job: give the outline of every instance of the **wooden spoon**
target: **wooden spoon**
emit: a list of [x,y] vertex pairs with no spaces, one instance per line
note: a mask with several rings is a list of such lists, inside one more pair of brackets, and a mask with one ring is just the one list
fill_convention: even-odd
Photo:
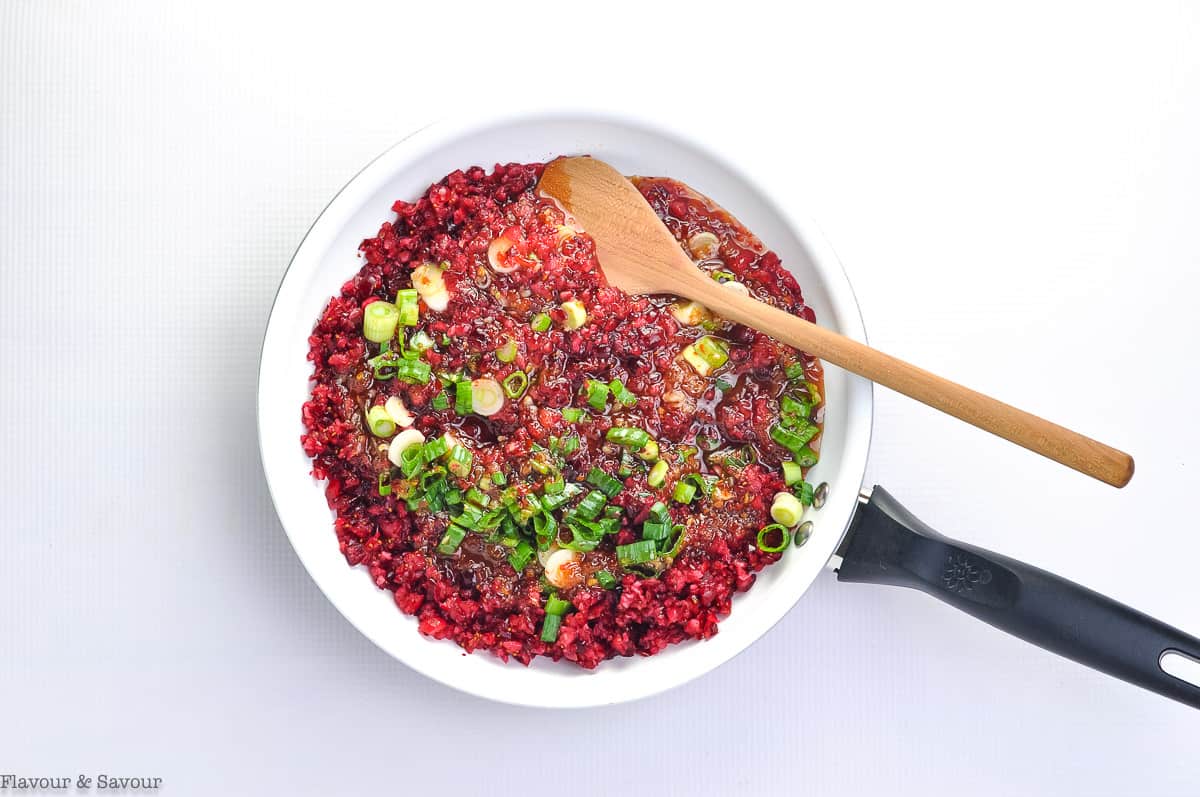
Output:
[[899,392],[939,410],[1113,486],[1124,487],[1133,476],[1134,462],[1128,454],[950,381],[764,303],[723,287],[697,268],[634,185],[611,166],[594,158],[579,157],[554,160],[545,167],[539,190],[559,201],[582,225],[596,243],[599,260],[610,283],[630,293],[668,293],[699,302],[722,317],[765,332],[780,341]]

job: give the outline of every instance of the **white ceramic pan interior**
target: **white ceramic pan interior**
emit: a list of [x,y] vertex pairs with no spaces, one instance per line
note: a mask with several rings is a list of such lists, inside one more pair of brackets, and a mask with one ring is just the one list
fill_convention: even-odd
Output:
[[722,204],[774,249],[799,281],[819,323],[858,340],[866,339],[858,308],[844,272],[811,223],[800,213],[790,190],[787,209],[774,204],[758,181],[685,137],[642,122],[584,112],[548,114],[437,124],[410,136],[363,169],[329,204],[301,243],[285,275],[270,316],[263,347],[258,394],[260,444],[265,473],[277,512],[294,548],[316,583],[343,615],[379,647],[412,668],[451,687],[493,700],[544,707],[579,707],[617,703],[661,692],[712,670],[752,644],[792,608],[831,557],[855,509],[867,456],[872,416],[871,385],[830,366],[826,372],[826,423],[821,460],[809,478],[832,486],[824,509],[811,514],[815,531],[805,547],[789,550],[780,563],[766,569],[749,592],[735,597],[733,613],[722,621],[714,639],[675,645],[654,656],[611,660],[588,672],[568,662],[504,663],[484,651],[469,656],[451,642],[426,639],[418,633],[416,620],[399,612],[390,593],[375,588],[364,568],[350,568],[340,553],[322,486],[310,476],[311,464],[301,448],[300,409],[309,392],[308,335],[329,298],[359,269],[358,244],[395,216],[389,209],[395,199],[416,199],[429,185],[454,169],[495,163],[544,161],[559,155],[592,154],[631,174],[666,176],[682,180]]

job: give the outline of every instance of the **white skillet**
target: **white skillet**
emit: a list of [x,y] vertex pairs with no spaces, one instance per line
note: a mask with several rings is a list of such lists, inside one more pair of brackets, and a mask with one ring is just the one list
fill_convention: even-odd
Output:
[[258,393],[259,438],[265,474],[277,512],[297,554],[321,590],[351,623],[382,649],[420,673],[457,689],[497,701],[542,707],[585,707],[634,700],[670,689],[714,669],[752,644],[791,609],[826,565],[841,566],[840,579],[913,585],[1031,641],[1199,707],[1200,689],[1159,669],[1165,651],[1181,650],[1187,657],[1167,656],[1170,666],[1185,669],[1200,658],[1200,642],[1094,594],[1029,567],[958,544],[928,537],[928,530],[900,510],[879,490],[870,506],[860,496],[872,425],[872,385],[832,367],[826,370],[826,424],[821,459],[809,479],[830,484],[825,506],[809,515],[814,525],[810,540],[761,574],[752,590],[735,598],[734,609],[713,639],[672,646],[651,658],[614,659],[589,672],[567,663],[504,664],[486,652],[466,655],[454,644],[421,637],[415,619],[399,612],[390,594],[374,587],[364,568],[350,568],[340,553],[323,492],[300,445],[300,408],[308,396],[307,337],[324,305],[361,266],[356,247],[389,219],[392,201],[417,197],[433,182],[454,169],[512,161],[543,161],[562,154],[594,154],[626,173],[674,177],[715,198],[775,250],[797,278],[820,323],[865,343],[863,323],[848,278],[810,220],[774,204],[760,187],[764,183],[683,135],[637,120],[588,112],[558,112],[438,123],[409,136],[363,169],[326,207],[300,245],[284,277],[270,315],[261,356]]

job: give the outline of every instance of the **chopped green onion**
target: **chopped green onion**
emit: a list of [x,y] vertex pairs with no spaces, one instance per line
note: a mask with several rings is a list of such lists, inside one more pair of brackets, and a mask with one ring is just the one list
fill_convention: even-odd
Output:
[[637,450],[642,449],[650,442],[650,434],[644,430],[632,427],[618,427],[614,426],[607,431],[605,440]]
[[440,392],[431,400],[431,405],[434,410],[443,411],[449,408],[449,400],[445,392]]
[[623,484],[618,480],[597,467],[592,467],[585,481],[600,490],[608,498],[614,498],[623,488]]
[[780,414],[782,418],[793,423],[797,421],[806,421],[808,420],[811,409],[808,405],[792,396],[784,394],[780,399]]
[[658,443],[651,438],[642,449],[636,454],[640,459],[647,462],[652,462],[658,459],[660,451]]
[[788,492],[779,492],[774,498],[770,511],[771,516],[773,520],[789,528],[796,526],[800,522],[804,509],[797,497]]
[[451,555],[457,552],[467,533],[467,530],[457,525],[451,524],[447,528],[437,547],[438,552],[447,555]]
[[418,291],[414,288],[399,290],[396,297],[396,302],[399,312],[399,323],[404,326],[416,326],[419,316]]
[[571,606],[571,602],[558,596],[557,594],[551,594],[547,599],[544,609],[547,615],[564,615]]
[[479,506],[485,508],[489,505],[491,500],[489,496],[475,487],[471,487],[466,494],[466,500],[471,503]]
[[376,301],[364,307],[363,326],[363,334],[367,340],[377,343],[385,343],[391,340],[395,333],[400,316],[400,311],[395,305],[384,301]]
[[594,520],[600,513],[607,501],[605,494],[598,490],[592,490],[584,497],[576,507],[574,511],[574,515],[585,520]]
[[490,417],[500,411],[504,405],[504,389],[493,378],[477,378],[470,383],[471,393],[471,409],[478,414],[486,417]]
[[510,398],[516,399],[523,395],[528,386],[528,377],[526,373],[522,371],[515,371],[507,376],[503,381],[503,388],[506,395]]
[[573,434],[562,440],[561,452],[564,456],[568,456],[577,450],[580,446],[580,439],[577,434]]
[[655,522],[666,523],[670,521],[670,511],[666,504],[661,501],[656,501],[651,507],[648,512],[648,516],[650,520]]
[[803,478],[802,467],[794,461],[783,461],[782,466],[785,484],[788,486],[792,486],[802,482]]
[[400,467],[402,472],[406,478],[412,478],[425,464],[423,446],[419,445],[413,445],[402,450],[399,455],[400,461]]
[[732,389],[733,385],[725,379],[719,378],[714,381],[714,386],[723,392],[727,392]]
[[696,487],[692,483],[685,481],[681,481],[676,484],[673,493],[673,500],[679,503],[688,504],[693,500],[696,492]]
[[722,283],[735,280],[737,275],[727,270],[718,270],[711,273],[711,277],[718,282]]
[[797,451],[793,452],[797,463],[806,468],[814,466],[819,461],[819,455],[809,446],[805,445]]
[[372,434],[378,437],[389,437],[395,433],[396,429],[395,422],[387,412],[384,406],[381,405],[370,408],[367,415],[367,424]]
[[562,493],[565,488],[565,481],[561,473],[551,479],[546,481],[543,485],[543,490],[546,495],[556,495]]
[[[811,426],[801,432],[797,432],[786,428],[781,425],[772,425],[769,430],[769,436],[773,441],[796,454],[798,450],[806,446],[806,443],[816,435],[817,427]],[[808,430],[816,430],[809,434]]]
[[[790,535],[787,528],[778,523],[773,523],[760,529],[757,535],[756,542],[757,547],[762,551],[768,553],[777,553],[781,552],[787,548],[790,541]],[[769,536],[776,533],[780,536],[780,542],[776,545],[771,545],[768,541]]]
[[427,350],[433,348],[434,344],[433,340],[424,330],[415,332],[411,337],[409,346],[418,352],[422,352]]
[[600,587],[607,590],[615,587],[619,584],[619,580],[608,570],[603,570],[595,573],[595,577]]
[[711,369],[721,368],[728,360],[729,352],[727,343],[720,339],[706,335],[697,340],[694,345],[696,353],[707,362]]
[[523,540],[518,542],[508,556],[508,560],[518,574],[522,572],[534,553],[534,549],[526,542]]
[[581,327],[586,323],[588,318],[586,308],[583,302],[578,300],[570,300],[572,301],[563,302],[560,306],[565,315],[564,322],[564,328],[568,330],[573,330]]
[[819,406],[822,402],[822,398],[819,390],[816,384],[810,381],[805,382],[806,389],[809,395],[812,406]]
[[652,488],[656,488],[660,487],[664,484],[668,469],[668,463],[664,460],[658,460],[650,470],[647,479],[648,485]]
[[787,379],[792,380],[802,379],[805,374],[805,367],[803,362],[797,362],[788,365],[785,369],[785,375]]
[[401,380],[413,384],[423,385],[427,383],[431,376],[431,369],[429,363],[421,360],[405,360],[396,365],[396,377]]
[[378,474],[377,482],[378,496],[385,497],[392,493],[392,487],[390,483],[390,471],[383,471]]
[[564,420],[569,423],[577,423],[583,420],[585,414],[582,409],[572,407],[568,407],[563,409],[561,413]]
[[692,472],[681,477],[681,481],[693,484],[705,498],[712,493],[713,486],[716,480],[715,477],[706,477],[698,473]]
[[450,446],[450,440],[445,435],[431,440],[423,444],[422,449],[423,458],[427,462],[432,462],[437,459],[446,454]]
[[450,472],[460,477],[464,477],[468,475],[473,461],[473,453],[468,449],[461,445],[456,445],[449,453],[449,461],[448,465]]
[[464,416],[470,413],[473,405],[472,398],[472,389],[470,381],[463,380],[455,383],[455,411],[459,416]]
[[531,320],[531,328],[536,332],[543,332],[549,329],[551,325],[551,319],[549,315],[543,312],[535,315]]
[[647,520],[642,526],[642,537],[649,540],[660,541],[667,539],[670,535],[672,530],[672,525],[669,523],[656,522]]
[[500,471],[494,471],[491,475],[491,479],[492,483],[498,486],[504,486],[507,480],[505,474]]
[[610,389],[605,383],[595,380],[589,379],[586,384],[586,395],[588,404],[597,411],[602,412],[605,410]]
[[496,351],[496,356],[499,361],[505,363],[510,363],[514,361],[518,353],[518,349],[516,340],[510,337]]
[[616,552],[618,559],[622,566],[626,566],[648,562],[656,558],[658,554],[657,545],[654,540],[642,540],[629,544],[616,546]]
[[543,642],[552,643],[556,640],[561,626],[562,618],[560,615],[547,615],[544,620],[543,627],[540,637]]
[[615,378],[608,383],[608,386],[612,392],[615,399],[622,405],[627,407],[632,406],[638,402],[638,396],[631,391],[619,380]]

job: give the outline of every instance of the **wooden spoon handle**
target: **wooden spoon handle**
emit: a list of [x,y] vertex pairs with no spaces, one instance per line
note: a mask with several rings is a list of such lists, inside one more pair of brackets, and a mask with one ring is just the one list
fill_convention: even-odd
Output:
[[1116,487],[1125,487],[1134,473],[1134,461],[1129,455],[1078,433],[953,382],[776,308],[722,287],[708,278],[688,282],[689,297],[704,304],[721,316],[764,331],[783,342],[903,394],[1078,471]]

